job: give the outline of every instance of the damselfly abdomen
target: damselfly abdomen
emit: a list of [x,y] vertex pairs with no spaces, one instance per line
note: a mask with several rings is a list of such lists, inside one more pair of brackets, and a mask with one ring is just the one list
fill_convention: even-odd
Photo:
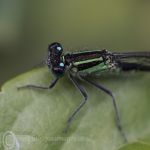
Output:
[[55,86],[58,80],[66,74],[67,74],[69,78],[77,88],[80,92],[84,98],[83,100],[75,110],[69,118],[67,122],[67,125],[66,132],[75,116],[85,104],[88,98],[87,92],[85,90],[83,86],[81,86],[77,79],[81,79],[98,88],[103,91],[107,94],[112,98],[113,105],[116,117],[116,120],[117,126],[121,134],[125,140],[126,141],[127,141],[126,137],[122,128],[121,122],[120,120],[119,113],[115,98],[114,97],[111,91],[102,85],[97,83],[92,80],[91,80],[87,77],[91,75],[96,75],[98,76],[104,73],[108,73],[113,72],[137,70],[138,71],[150,71],[150,52],[132,52],[120,53],[112,52],[105,50],[100,50],[86,51],[69,53],[63,54],[63,49],[60,43],[55,42],[48,46],[48,56],[46,62],[47,65],[54,75],[55,79],[52,82],[48,87],[33,85],[27,85],[20,87],[19,88],[19,89],[26,88],[31,88],[50,89]]

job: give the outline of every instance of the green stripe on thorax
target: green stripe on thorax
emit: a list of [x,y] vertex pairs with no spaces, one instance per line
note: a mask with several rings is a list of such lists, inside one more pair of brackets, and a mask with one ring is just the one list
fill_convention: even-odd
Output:
[[73,62],[73,65],[76,66],[82,64],[89,63],[95,61],[103,61],[103,58],[101,57],[97,58],[95,58],[81,61],[75,62]]

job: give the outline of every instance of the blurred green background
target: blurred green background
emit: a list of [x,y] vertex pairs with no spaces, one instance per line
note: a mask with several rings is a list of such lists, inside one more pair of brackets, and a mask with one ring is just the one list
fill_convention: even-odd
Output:
[[44,59],[47,53],[47,45],[55,41],[61,42],[64,47],[65,51],[69,51],[87,49],[100,49],[105,48],[114,51],[141,51],[150,50],[150,0],[42,0],[0,0],[0,76],[0,85],[10,78],[28,70],[29,70]]

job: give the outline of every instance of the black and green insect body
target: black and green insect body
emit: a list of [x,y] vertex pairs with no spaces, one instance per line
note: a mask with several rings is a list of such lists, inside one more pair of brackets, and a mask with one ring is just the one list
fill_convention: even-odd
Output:
[[86,75],[87,74],[92,74],[97,71],[102,71],[100,72],[106,71],[111,69],[111,68],[106,57],[105,58],[105,53],[108,51],[104,50],[101,50],[103,51],[89,51],[76,53],[68,54],[65,55],[65,60],[66,64],[67,64],[71,65],[70,69],[72,72],[76,72],[80,74]]
[[122,127],[119,113],[115,98],[114,97],[112,91],[100,84],[98,84],[92,80],[91,80],[87,77],[94,74],[99,76],[103,73],[104,73],[108,74],[112,72],[116,72],[125,71],[125,72],[134,70],[139,71],[150,71],[150,52],[132,52],[120,53],[112,52],[105,50],[99,50],[87,51],[68,53],[64,54],[63,52],[63,48],[60,43],[55,42],[48,46],[48,56],[46,62],[47,65],[54,75],[55,78],[48,87],[43,86],[31,85],[26,85],[18,88],[20,89],[25,88],[29,88],[50,89],[55,86],[55,85],[60,78],[61,78],[66,74],[67,74],[69,78],[73,83],[79,91],[83,97],[83,99],[79,105],[73,112],[71,116],[69,118],[67,122],[67,126],[65,131],[67,131],[71,124],[71,123],[76,115],[85,104],[87,102],[88,96],[87,92],[84,88],[78,81],[81,79],[101,90],[110,96],[112,100],[113,105],[116,118],[116,124],[119,131],[123,137],[126,142],[127,140],[126,136]]

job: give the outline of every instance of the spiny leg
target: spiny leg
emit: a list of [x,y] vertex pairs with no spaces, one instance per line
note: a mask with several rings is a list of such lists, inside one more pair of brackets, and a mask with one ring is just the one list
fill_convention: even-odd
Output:
[[122,127],[120,118],[119,113],[119,112],[116,101],[111,91],[100,84],[98,84],[82,76],[81,77],[81,78],[88,82],[90,84],[98,88],[106,93],[111,96],[113,103],[114,108],[116,117],[116,120],[117,126],[119,130],[125,141],[126,142],[127,142],[127,138],[126,137]]
[[67,126],[65,130],[65,132],[67,132],[71,124],[71,123],[73,120],[75,116],[80,110],[84,105],[86,102],[88,97],[86,91],[84,89],[76,80],[70,73],[69,76],[69,77],[71,81],[72,81],[75,86],[80,92],[84,98],[83,100],[78,107],[77,107],[69,118],[67,122]]
[[57,79],[54,79],[48,87],[41,86],[35,85],[30,84],[32,85],[28,84],[30,85],[21,86],[17,88],[18,90],[26,88],[30,88],[43,89],[50,89],[54,87],[57,82],[59,78],[55,78]]

